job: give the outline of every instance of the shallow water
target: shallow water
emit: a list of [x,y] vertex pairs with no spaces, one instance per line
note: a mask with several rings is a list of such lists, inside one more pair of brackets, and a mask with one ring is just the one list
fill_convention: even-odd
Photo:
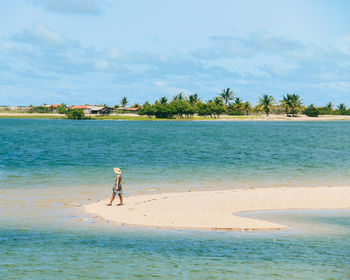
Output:
[[150,278],[173,279],[337,279],[350,279],[350,241],[349,226],[347,222],[347,233],[324,235],[308,235],[296,233],[258,233],[206,232],[118,229],[114,231],[72,230],[51,231],[43,230],[22,230],[4,229],[0,230],[0,278],[5,279],[74,279],[78,278],[101,279],[146,279]]
[[350,279],[350,211],[283,211],[242,214],[290,225],[287,231],[247,233],[162,230],[118,227],[82,213],[80,205],[109,196],[113,179],[112,166],[119,166],[124,170],[123,181],[125,190],[129,194],[177,191],[200,188],[206,189],[293,186],[348,185],[350,173],[350,122],[136,122],[0,119],[0,279],[107,279],[111,278],[130,279],[150,278],[177,279]]

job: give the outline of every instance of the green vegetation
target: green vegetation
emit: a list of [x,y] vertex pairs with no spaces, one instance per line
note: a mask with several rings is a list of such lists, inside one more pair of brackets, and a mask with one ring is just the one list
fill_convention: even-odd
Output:
[[62,103],[61,106],[57,107],[57,109],[56,109],[58,114],[66,114],[67,110],[67,108],[66,104]]
[[28,109],[28,113],[52,113],[52,109],[48,107],[42,106],[31,106],[29,110]]
[[[259,97],[256,106],[252,106],[250,102],[246,101],[235,95],[231,88],[225,88],[213,98],[206,101],[201,100],[198,94],[194,93],[187,96],[182,91],[171,99],[166,97],[162,97],[152,103],[146,102],[142,105],[136,103],[132,106],[133,110],[125,107],[129,104],[127,97],[123,97],[120,101],[120,105],[115,105],[111,108],[104,103],[97,112],[96,109],[87,118],[82,109],[75,109],[67,108],[66,104],[33,106],[31,105],[27,111],[22,110],[18,110],[18,113],[39,113],[44,118],[90,119],[112,119],[135,120],[195,120],[219,118],[223,115],[229,119],[235,118],[240,119],[253,119],[259,116],[259,114],[265,113],[268,118],[270,114],[279,115],[284,113],[289,117],[296,117],[301,113],[311,117],[317,117],[320,115],[350,115],[350,110],[343,103],[336,106],[330,101],[325,106],[317,107],[313,104],[306,107],[303,105],[301,97],[297,94],[287,94],[277,103],[272,95],[265,94]],[[51,116],[48,114],[59,114],[63,116]],[[41,116],[33,116],[33,118],[41,118]],[[21,117],[16,114],[12,117]],[[16,111],[7,112],[15,114]],[[129,114],[134,112],[134,116]],[[0,117],[10,117],[8,115]],[[28,117],[28,115],[24,115],[23,117]],[[249,117],[252,113],[253,117]]]
[[82,109],[67,109],[65,113],[68,119],[73,119],[77,120],[86,119],[91,119],[86,117],[85,116],[85,115]]
[[129,102],[127,99],[127,97],[123,97],[120,102],[121,105],[124,109],[126,106]]
[[266,94],[261,97],[259,97],[259,101],[258,106],[262,106],[261,107],[266,114],[266,116],[268,116],[272,109],[274,105],[275,100],[274,99],[271,95],[268,95]]
[[319,113],[319,109],[314,107],[314,105],[312,104],[310,105],[306,108],[304,109],[303,113],[308,116],[311,117],[318,117]]
[[139,115],[144,115],[150,118],[154,117],[164,119],[186,119],[191,118],[195,115],[212,118],[217,118],[224,114],[232,116],[240,116],[263,112],[268,116],[273,110],[277,113],[285,112],[289,116],[295,116],[301,111],[302,107],[300,96],[295,94],[287,94],[287,96],[283,98],[280,105],[275,105],[275,99],[270,95],[264,95],[259,98],[259,103],[254,107],[251,106],[250,102],[244,101],[238,97],[234,97],[233,91],[229,88],[222,90],[219,95],[211,99],[206,102],[202,102],[197,94],[191,94],[188,97],[181,92],[172,99],[169,103],[167,98],[163,97],[151,104],[150,102],[145,102],[139,111]]
[[284,95],[282,101],[281,99],[281,104],[284,109],[287,116],[291,116],[295,117],[297,114],[297,113],[301,111],[302,107],[302,103],[299,95],[295,94],[287,94],[285,97]]
[[233,100],[234,96],[234,92],[229,88],[225,89],[223,89],[220,94],[221,97],[225,103],[226,107],[230,101]]

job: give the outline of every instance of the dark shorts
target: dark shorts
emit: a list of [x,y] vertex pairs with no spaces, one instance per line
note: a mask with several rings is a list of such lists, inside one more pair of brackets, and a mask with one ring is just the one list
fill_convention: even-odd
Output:
[[120,184],[117,190],[114,186],[112,189],[113,193],[113,196],[119,195],[123,195],[124,194],[123,191],[122,187]]

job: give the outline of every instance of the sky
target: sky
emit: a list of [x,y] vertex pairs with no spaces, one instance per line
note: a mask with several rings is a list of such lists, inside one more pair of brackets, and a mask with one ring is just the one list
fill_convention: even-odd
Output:
[[126,96],[131,104],[157,100],[163,96],[170,98],[181,92],[188,94],[196,93],[205,101],[219,94],[222,89],[230,87],[236,96],[255,105],[260,95],[269,94],[279,100],[288,93],[300,94],[305,105],[313,103],[319,107],[331,101],[335,104],[344,103],[350,105],[350,1],[346,0],[185,0],[170,1],[154,0],[12,0],[1,2],[0,23],[0,105],[33,105],[61,103],[72,104],[118,104],[121,98]]

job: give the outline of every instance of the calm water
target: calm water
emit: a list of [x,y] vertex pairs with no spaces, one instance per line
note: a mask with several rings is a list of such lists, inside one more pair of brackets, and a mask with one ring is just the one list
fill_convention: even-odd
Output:
[[150,230],[114,227],[85,216],[75,206],[109,196],[113,179],[112,166],[120,166],[124,171],[124,186],[129,194],[145,192],[179,190],[202,188],[231,188],[275,186],[287,186],[348,185],[350,177],[350,122],[134,122],[0,119],[0,279],[146,279],[150,278],[171,279],[318,279],[350,279],[350,211],[332,212],[328,211],[249,214],[275,221],[290,223],[292,230],[276,233],[247,233]]
[[124,177],[131,189],[140,189],[155,187],[184,188],[207,187],[219,187],[223,188],[238,187],[266,186],[335,185],[347,184],[350,178],[350,122],[223,122],[143,122],[40,120],[0,119],[0,187],[31,187],[66,186],[70,188],[76,185],[110,185],[113,175],[111,166],[119,166],[126,171]]
[[0,256],[1,262],[0,275],[2,279],[138,279],[158,278],[163,279],[350,279],[350,236],[348,223],[348,233],[328,236],[310,236],[279,234],[263,234],[201,233],[167,232],[157,231],[101,233],[62,231],[64,232],[28,230],[0,230]]

